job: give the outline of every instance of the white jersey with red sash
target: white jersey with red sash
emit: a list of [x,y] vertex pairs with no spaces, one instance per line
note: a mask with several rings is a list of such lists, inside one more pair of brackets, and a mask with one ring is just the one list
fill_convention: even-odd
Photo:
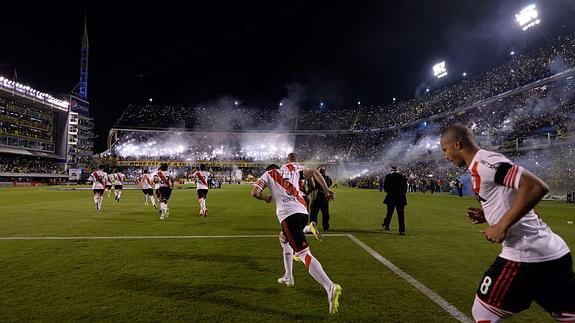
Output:
[[[302,164],[296,162],[293,162],[282,165],[280,169],[284,170],[285,171],[296,172],[300,172],[304,170],[305,166]],[[305,178],[301,175],[300,180],[298,186],[299,186],[300,194],[303,198],[304,197],[306,196],[305,183]]]
[[209,172],[205,171],[196,171],[193,175],[197,180],[197,189],[209,189],[208,180],[209,176],[211,175]]
[[157,171],[157,172],[154,176],[159,178],[160,181],[158,186],[161,187],[165,187],[172,188],[171,181],[170,182],[171,176],[166,170],[166,172],[162,171]]
[[289,171],[286,167],[278,170],[274,169],[266,172],[258,179],[254,185],[258,186],[262,190],[267,186],[270,190],[276,205],[276,213],[280,223],[290,215],[298,213],[307,214],[307,205],[301,194],[299,187],[302,171]]
[[106,181],[106,180],[108,176],[104,171],[98,170],[93,172],[92,172],[88,180],[92,182],[92,189],[105,189]]
[[[498,153],[479,149],[468,168],[472,176],[472,188],[483,209],[487,222],[491,225],[498,223],[502,217],[511,207],[516,198],[518,191],[523,168],[514,164],[504,156]],[[560,258],[570,251],[565,242],[546,225],[533,209],[526,214],[520,220],[509,228],[502,245],[503,249],[499,256],[505,259],[518,262],[542,262]]]
[[144,174],[142,178],[142,183],[141,181],[142,187],[142,189],[152,189],[154,188],[154,184],[152,181],[152,176],[151,176],[148,174]]
[[125,175],[122,173],[119,172],[114,175],[115,180],[114,185],[123,185],[123,183],[125,179]]

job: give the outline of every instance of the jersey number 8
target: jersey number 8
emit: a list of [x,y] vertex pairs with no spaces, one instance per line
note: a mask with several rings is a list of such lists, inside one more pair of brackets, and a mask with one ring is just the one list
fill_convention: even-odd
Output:
[[480,286],[480,292],[485,295],[486,294],[488,293],[490,285],[491,285],[492,281],[491,277],[487,276],[486,275],[481,285]]

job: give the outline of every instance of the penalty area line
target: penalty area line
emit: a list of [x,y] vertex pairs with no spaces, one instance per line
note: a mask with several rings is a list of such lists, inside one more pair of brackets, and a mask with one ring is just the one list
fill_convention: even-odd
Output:
[[384,265],[389,269],[402,278],[446,311],[457,320],[461,322],[473,322],[473,321],[451,304],[439,295],[418,281],[413,277],[392,263],[360,240],[351,234],[346,236]]

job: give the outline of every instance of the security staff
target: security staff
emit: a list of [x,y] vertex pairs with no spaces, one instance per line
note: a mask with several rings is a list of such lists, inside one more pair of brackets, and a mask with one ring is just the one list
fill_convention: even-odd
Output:
[[399,173],[397,166],[391,166],[391,173],[386,176],[384,182],[384,189],[387,194],[383,202],[387,205],[387,213],[382,226],[384,230],[389,231],[389,227],[394,210],[397,209],[399,228],[399,235],[405,235],[404,208],[407,204],[406,191],[407,193],[407,180],[405,176]]
[[[329,223],[330,218],[329,211],[329,202],[326,196],[324,191],[321,186],[317,185],[315,189],[312,193],[312,196],[310,208],[310,222],[314,222],[317,223],[317,221],[319,210],[321,210],[322,216],[322,226],[324,231],[328,231],[330,226]],[[317,168],[327,184],[328,188],[332,186],[332,181],[330,177],[325,174],[325,165],[322,165]]]

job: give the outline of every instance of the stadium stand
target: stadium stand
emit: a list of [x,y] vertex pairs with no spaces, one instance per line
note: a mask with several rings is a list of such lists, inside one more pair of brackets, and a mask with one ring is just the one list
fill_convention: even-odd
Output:
[[[440,128],[457,123],[468,125],[474,132],[483,146],[513,154],[520,159],[527,156],[527,162],[535,161],[543,155],[542,149],[554,151],[556,158],[573,154],[575,123],[575,79],[575,38],[562,36],[549,46],[533,52],[515,55],[506,63],[480,75],[457,82],[410,100],[383,106],[358,106],[348,109],[328,109],[320,111],[302,108],[250,109],[228,105],[211,108],[193,107],[129,106],[115,127],[121,129],[107,153],[121,160],[171,160],[176,162],[217,161],[232,160],[257,163],[281,160],[286,152],[294,150],[304,160],[312,162],[378,164],[401,163],[412,179],[425,179],[436,178],[445,185],[462,171],[447,167],[440,167],[437,134]],[[573,178],[573,167],[547,161],[541,168],[530,164],[530,169],[537,169],[558,180]],[[148,131],[136,132],[129,128],[165,130],[172,128],[181,129],[180,140],[163,132]],[[375,179],[381,173],[351,175],[356,181],[361,177]],[[273,137],[269,132],[274,132],[275,139],[262,142],[263,138]],[[247,135],[253,136],[250,140],[244,140]],[[161,149],[152,143],[161,143]],[[146,148],[155,153],[146,154]],[[558,188],[567,185],[558,183]]]

